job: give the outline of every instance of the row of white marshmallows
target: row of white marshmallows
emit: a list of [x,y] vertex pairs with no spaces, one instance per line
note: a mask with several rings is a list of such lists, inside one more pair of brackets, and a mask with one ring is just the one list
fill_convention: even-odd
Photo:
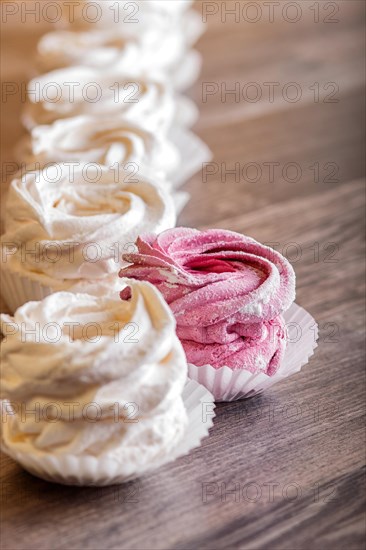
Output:
[[[29,101],[22,119],[32,134],[18,146],[19,159],[27,169],[12,182],[7,201],[5,234],[2,238],[3,291],[14,316],[2,315],[2,397],[7,402],[3,449],[32,473],[48,479],[66,483],[106,485],[132,478],[186,453],[206,435],[213,421],[202,424],[201,398],[189,396],[189,408],[184,398],[187,370],[186,358],[175,332],[175,319],[159,292],[150,284],[118,280],[121,253],[143,232],[159,232],[175,225],[177,205],[183,204],[177,188],[199,168],[210,153],[201,141],[188,130],[198,115],[192,102],[176,94],[194,81],[200,65],[199,55],[189,49],[202,30],[193,12],[186,12],[190,1],[109,2],[104,0],[99,3],[103,17],[96,26],[87,21],[83,9],[87,2],[77,2],[73,24],[44,36],[39,45],[39,67],[52,71],[32,80],[29,86]],[[133,26],[126,19],[116,22],[115,4],[122,10],[134,4],[141,19]],[[122,302],[117,292],[125,284],[132,284],[132,299]],[[40,408],[40,418],[22,412]],[[100,328],[96,340],[90,333],[90,326]],[[204,398],[212,404],[212,397],[207,391]]]
[[[76,2],[72,23],[64,18],[64,30],[55,30],[42,38],[39,45],[39,64],[55,70],[34,78],[29,85],[29,99],[23,115],[24,122],[31,133],[17,147],[18,159],[26,168],[12,183],[8,196],[5,220],[5,233],[2,238],[2,264],[5,287],[11,285],[6,297],[12,311],[29,299],[37,299],[56,290],[68,290],[75,285],[84,289],[86,283],[103,285],[121,267],[120,256],[144,232],[159,232],[175,226],[177,215],[189,197],[178,188],[210,159],[210,150],[188,129],[197,119],[197,110],[192,102],[177,92],[172,70],[178,67],[181,73],[180,83],[187,85],[197,76],[198,54],[190,48],[203,30],[198,13],[187,9],[192,2],[137,2],[136,21],[109,19],[117,4],[103,1],[99,3],[103,17],[95,23],[87,22],[84,10],[89,2]],[[130,58],[130,50],[137,46],[139,50],[136,61]],[[106,60],[112,53],[113,60],[109,65]],[[122,12],[128,3],[120,2]],[[101,58],[105,61],[99,66],[96,61]]]

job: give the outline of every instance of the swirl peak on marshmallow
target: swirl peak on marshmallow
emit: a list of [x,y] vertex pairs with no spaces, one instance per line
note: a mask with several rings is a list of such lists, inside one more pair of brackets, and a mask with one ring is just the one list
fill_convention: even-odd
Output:
[[118,30],[108,29],[103,30],[93,30],[85,32],[63,31],[54,31],[43,36],[38,44],[38,64],[43,71],[48,71],[76,65],[112,71],[116,74],[127,74],[132,66],[135,71],[153,74],[167,74],[174,69],[174,65],[182,61],[187,49],[187,39],[184,32],[179,29],[166,29],[165,33],[153,32],[142,33],[130,38]]
[[[192,10],[176,17],[171,14],[162,12],[142,13],[140,19],[129,24],[122,22],[117,13],[104,9],[98,21],[91,24],[79,17],[76,26],[71,25],[65,30],[58,30],[45,34],[41,39],[38,45],[38,62],[41,69],[45,71],[76,65],[81,65],[103,70],[108,69],[117,74],[132,67],[140,71],[158,71],[168,76],[171,71],[182,61],[188,49],[199,37],[203,31],[203,23],[198,13]],[[107,24],[107,18],[113,19]]]
[[285,349],[285,331],[282,313],[288,309],[295,297],[295,274],[289,262],[280,254],[248,237],[229,231],[216,229],[204,231],[185,228],[168,230],[157,236],[149,235],[140,236],[137,242],[138,253],[123,254],[123,259],[131,265],[120,272],[121,276],[150,281],[159,289],[170,306],[177,320],[177,334],[181,339],[189,362],[201,366],[209,364],[217,368],[227,366],[233,369],[245,368],[253,372],[265,372],[271,376],[279,368]]
[[[17,413],[9,417],[3,437],[6,446],[24,453],[42,455],[49,452],[55,455],[69,454],[78,456],[87,455],[118,460],[125,475],[147,470],[151,461],[168,453],[180,442],[187,425],[187,416],[182,399],[182,392],[186,381],[187,365],[183,350],[175,333],[175,321],[168,307],[156,289],[148,283],[138,283],[131,281],[132,295],[130,301],[122,301],[118,298],[102,297],[64,292],[56,293],[40,302],[30,302],[18,309],[13,317],[2,315],[2,329],[5,339],[1,347],[2,379],[1,398],[9,400],[15,411],[40,409],[40,419],[28,414],[25,421]],[[39,332],[39,337],[24,336],[27,331]]]
[[31,137],[21,143],[19,157],[28,164],[34,164],[39,163],[41,167],[49,163],[72,161],[91,162],[101,164],[112,167],[118,164],[122,167],[140,173],[150,173],[162,178],[174,173],[180,166],[180,154],[177,147],[160,132],[150,132],[142,127],[122,118],[99,117],[97,124],[94,117],[88,116],[80,116],[74,118],[59,120],[50,125],[36,126],[31,133]]
[[112,169],[96,164],[70,163],[53,164],[40,171],[28,172],[12,182],[7,199],[7,212],[5,222],[5,232],[1,240],[3,247],[15,249],[6,259],[10,268],[51,285],[58,283],[64,288],[64,284],[76,279],[99,279],[118,270],[120,262],[120,250],[134,242],[138,235],[145,230],[167,229],[174,226],[176,217],[174,205],[170,196],[157,181],[131,175],[129,171]]
[[23,114],[23,123],[29,130],[38,125],[50,124],[59,119],[65,119],[83,115],[95,116],[118,117],[141,125],[148,130],[154,131],[158,130],[168,131],[171,126],[176,115],[177,106],[175,98],[171,88],[165,79],[131,75],[117,76],[112,72],[100,71],[80,66],[76,66],[50,72],[34,78],[28,85],[28,101]]

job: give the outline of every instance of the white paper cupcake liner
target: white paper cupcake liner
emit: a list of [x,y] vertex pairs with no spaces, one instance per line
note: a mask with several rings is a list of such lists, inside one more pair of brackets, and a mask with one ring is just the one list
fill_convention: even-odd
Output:
[[185,207],[188,203],[191,197],[190,193],[184,192],[174,192],[173,195],[173,199],[176,211],[177,216],[179,216],[182,212]]
[[[2,450],[22,466],[26,470],[32,474],[45,480],[68,485],[89,486],[104,486],[122,483],[138,477],[136,474],[127,475],[121,475],[118,461],[110,458],[97,458],[92,456],[54,455],[47,453],[29,454],[15,450],[6,446],[3,439],[2,444]],[[201,444],[202,439],[208,435],[209,429],[213,426],[214,410],[213,396],[205,388],[194,381],[188,380],[183,391],[183,399],[188,415],[188,426],[184,437],[175,449],[168,456],[150,463],[147,467],[146,473],[189,453],[193,449]],[[6,430],[11,424],[11,417],[9,417],[9,423],[4,425]]]
[[197,50],[191,50],[186,53],[181,62],[172,72],[170,76],[172,80],[173,86],[178,92],[183,92],[192,86],[196,82],[199,77],[201,71],[202,65],[202,57]]
[[206,30],[207,26],[202,20],[202,17],[199,12],[193,9],[186,12],[183,19],[184,27],[183,31],[186,35],[187,44],[192,47],[202,36]]
[[17,309],[29,301],[39,301],[56,292],[65,291],[75,293],[85,293],[97,296],[112,295],[118,296],[124,285],[118,275],[118,270],[102,279],[91,279],[71,280],[61,288],[48,286],[24,276],[15,271],[9,270],[2,267],[0,271],[0,292],[11,314],[14,314]]
[[175,118],[174,119],[173,124],[186,128],[190,128],[196,124],[198,120],[199,116],[199,111],[197,105],[191,99],[183,95],[179,94],[175,96],[176,108]]
[[204,162],[209,162],[212,158],[212,153],[205,143],[197,136],[191,132],[180,127],[175,126],[169,133],[169,137],[180,152],[181,156],[181,163],[180,168],[172,179],[173,187],[178,188],[188,180],[196,173],[200,171]]
[[0,288],[1,294],[7,306],[12,314],[22,305],[30,301],[39,301],[57,291],[56,289],[24,276],[15,271],[6,269],[2,265],[0,273],[1,283]]
[[294,303],[284,315],[288,334],[288,340],[284,360],[278,371],[272,376],[262,373],[254,374],[245,370],[233,370],[226,366],[216,369],[210,365],[199,367],[189,363],[188,376],[203,385],[214,395],[215,401],[232,401],[251,397],[260,393],[287,377],[300,371],[303,366],[307,364],[317,346],[318,332],[318,327],[313,317],[304,309]]

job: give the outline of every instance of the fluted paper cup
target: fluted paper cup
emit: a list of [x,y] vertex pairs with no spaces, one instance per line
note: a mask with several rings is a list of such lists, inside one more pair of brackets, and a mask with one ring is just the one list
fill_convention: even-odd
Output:
[[61,290],[76,293],[87,293],[100,296],[108,294],[113,295],[118,295],[123,288],[123,284],[118,275],[119,268],[114,274],[111,274],[102,279],[78,279],[55,283],[55,285],[48,285],[24,275],[14,270],[6,268],[1,263],[0,278],[0,292],[11,314],[14,314],[17,309],[26,303],[32,301],[40,301],[52,294]]
[[[139,476],[133,470],[133,464],[129,470],[125,464],[121,464],[117,459],[107,458],[97,458],[93,456],[58,455],[49,453],[35,452],[31,454],[15,450],[6,445],[3,437],[1,446],[3,451],[30,473],[45,480],[67,485],[88,486],[105,486],[123,483],[131,480]],[[188,380],[183,391],[183,401],[188,414],[188,425],[184,437],[177,446],[168,456],[149,463],[144,474],[187,454],[193,449],[200,446],[202,439],[208,435],[209,429],[213,426],[214,410],[214,397],[202,386],[193,380]],[[11,428],[11,421],[13,417],[9,416],[7,421],[4,425],[4,433]]]
[[196,124],[199,118],[199,111],[197,106],[193,100],[184,95],[179,94],[175,96],[176,110],[175,116],[172,124],[186,128],[190,128]]
[[202,65],[202,57],[198,51],[193,49],[193,50],[187,52],[181,61],[177,66],[172,72],[170,76],[174,87],[177,91],[182,92],[191,87],[198,79],[201,71]]
[[226,366],[217,369],[210,365],[200,366],[189,364],[188,374],[190,378],[205,386],[214,396],[216,402],[237,400],[254,396],[261,393],[278,382],[300,371],[303,366],[307,364],[317,346],[318,328],[316,321],[306,310],[294,303],[284,315],[288,334],[286,351],[282,364],[276,373],[272,376],[262,373],[253,374],[245,369],[245,364],[241,370],[233,370]]
[[178,188],[191,178],[195,173],[199,172],[202,168],[203,163],[208,162],[212,159],[212,153],[205,143],[197,136],[191,132],[179,126],[174,126],[169,133],[169,137],[180,152],[181,156],[181,163],[180,168],[172,179],[173,188]]
[[5,268],[2,264],[0,275],[1,282],[0,289],[1,294],[7,306],[12,314],[22,305],[30,301],[39,301],[60,289],[57,289],[25,276],[21,275],[19,272]]
[[173,199],[177,215],[178,216],[180,215],[190,200],[191,196],[188,192],[180,191],[178,192],[173,192]]

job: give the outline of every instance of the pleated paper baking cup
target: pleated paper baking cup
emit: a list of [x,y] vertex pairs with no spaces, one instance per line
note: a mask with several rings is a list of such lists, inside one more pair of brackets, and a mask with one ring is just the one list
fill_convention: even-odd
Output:
[[233,370],[226,366],[217,369],[210,365],[200,366],[189,364],[188,376],[203,385],[214,395],[215,401],[232,401],[251,397],[261,393],[278,382],[300,371],[303,366],[307,364],[317,346],[318,328],[316,321],[306,310],[294,303],[284,315],[287,331],[287,345],[283,361],[277,372],[272,377],[264,373],[253,374],[245,369],[245,364],[241,370]]
[[173,86],[178,92],[183,92],[190,87],[193,86],[198,79],[201,71],[202,65],[202,57],[199,52],[195,50],[192,50],[187,52],[187,53],[181,61],[176,67],[170,74]]
[[184,32],[186,36],[186,40],[188,45],[192,46],[199,40],[206,30],[206,25],[203,23],[201,15],[195,10],[190,10],[186,12],[183,18],[184,28],[183,32]]
[[190,200],[191,196],[188,192],[183,192],[178,191],[180,192],[175,192],[172,194],[177,216],[179,216]]
[[178,188],[191,178],[195,173],[199,172],[202,168],[203,163],[208,162],[212,159],[212,153],[205,143],[197,136],[191,132],[175,125],[169,133],[169,137],[178,149],[181,155],[181,162],[179,170],[172,179],[173,187]]
[[15,271],[7,269],[1,266],[0,276],[1,282],[0,288],[1,294],[7,306],[12,314],[21,306],[30,301],[40,301],[57,290],[32,279],[28,277],[24,277],[19,273]]
[[[107,295],[114,296],[118,296],[124,285],[118,275],[118,270],[102,279],[95,279],[65,280],[62,288],[60,285],[53,287],[45,285],[39,282],[23,276],[18,272],[1,267],[0,274],[0,292],[10,312],[14,314],[17,309],[29,301],[39,301],[56,292],[65,291],[75,293],[85,293],[97,296],[103,296]],[[187,199],[184,195],[181,200]]]
[[[98,458],[91,456],[55,455],[40,452],[32,454],[25,453],[14,449],[6,445],[3,438],[1,447],[3,451],[30,473],[45,480],[66,485],[89,486],[105,486],[123,483],[140,476],[132,471],[127,474],[125,464],[121,465],[115,458]],[[193,380],[188,380],[183,391],[183,401],[188,414],[188,426],[184,437],[174,450],[166,457],[149,463],[144,474],[187,454],[193,449],[200,446],[202,439],[206,437],[213,424],[214,412],[214,398],[208,390]],[[4,431],[11,429],[11,416],[8,416],[8,422],[4,424]],[[123,465],[124,472],[120,473]]]
[[179,126],[186,128],[190,128],[196,124],[199,118],[199,111],[197,105],[191,99],[184,95],[179,94],[175,96],[176,110],[175,117],[173,123]]

